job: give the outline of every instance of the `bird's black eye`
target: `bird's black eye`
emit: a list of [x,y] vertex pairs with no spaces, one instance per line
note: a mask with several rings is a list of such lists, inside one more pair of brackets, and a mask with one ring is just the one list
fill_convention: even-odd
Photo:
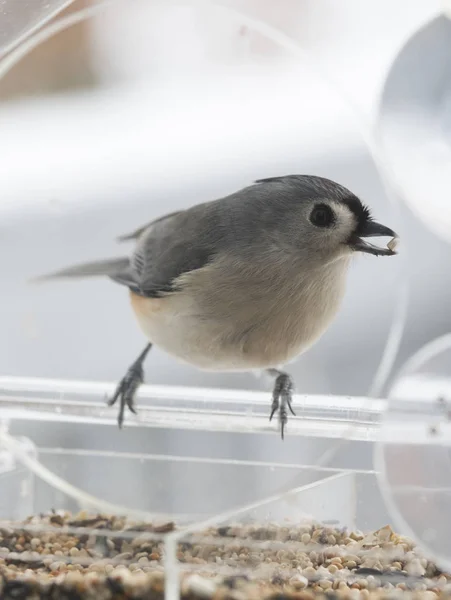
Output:
[[310,220],[313,225],[317,227],[323,227],[321,228],[330,227],[334,223],[335,217],[333,211],[329,205],[323,204],[317,204],[313,209],[310,215]]

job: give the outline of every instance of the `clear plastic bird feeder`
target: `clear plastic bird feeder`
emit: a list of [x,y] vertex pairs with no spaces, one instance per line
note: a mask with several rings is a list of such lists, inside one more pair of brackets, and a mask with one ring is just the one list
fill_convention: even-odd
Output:
[[[99,3],[63,17],[32,36],[0,64],[0,90],[10,90],[0,117],[5,148],[0,161],[1,232],[0,239],[5,288],[2,298],[0,353],[5,376],[0,377],[0,513],[6,533],[16,526],[26,533],[23,546],[5,551],[4,559],[23,565],[37,562],[36,552],[47,550],[53,562],[43,567],[56,576],[73,564],[109,577],[122,565],[145,574],[165,573],[167,598],[177,599],[183,586],[201,586],[204,596],[213,589],[191,577],[201,575],[205,579],[245,576],[271,586],[339,588],[364,585],[359,569],[379,569],[382,578],[373,585],[396,585],[386,574],[395,558],[387,553],[385,543],[418,562],[412,542],[391,531],[400,524],[382,499],[372,458],[386,401],[366,398],[367,388],[381,389],[396,353],[403,325],[398,284],[404,274],[402,260],[366,261],[352,269],[346,301],[329,339],[291,368],[310,394],[296,396],[295,412],[282,444],[275,425],[268,422],[270,395],[253,377],[196,373],[155,351],[146,370],[148,385],[140,391],[137,416],[128,416],[123,432],[117,430],[114,411],[104,403],[116,380],[143,341],[128,310],[127,298],[108,281],[46,286],[30,290],[27,279],[67,264],[117,254],[116,237],[163,213],[231,192],[256,178],[281,172],[309,172],[336,179],[360,194],[368,194],[377,219],[398,230],[396,208],[384,192],[376,166],[381,166],[370,134],[349,103],[290,37],[272,25],[267,15],[245,14],[231,7],[208,3],[124,2]],[[39,544],[38,530],[48,536],[68,526],[65,550]],[[65,60],[64,78],[57,68],[45,71],[46,55],[33,64],[33,51],[42,49]],[[47,93],[27,87],[26,66],[32,70],[44,68]],[[80,557],[80,539],[93,543]],[[300,7],[286,18],[294,23]]]
[[382,475],[382,489],[388,505],[402,528],[420,542],[439,562],[442,568],[450,570],[451,558],[449,543],[449,521],[447,517],[451,491],[450,449],[451,419],[450,401],[451,387],[450,371],[451,357],[451,336],[448,334],[426,345],[407,362],[393,383],[382,422],[381,435],[376,454],[376,466],[380,468]]

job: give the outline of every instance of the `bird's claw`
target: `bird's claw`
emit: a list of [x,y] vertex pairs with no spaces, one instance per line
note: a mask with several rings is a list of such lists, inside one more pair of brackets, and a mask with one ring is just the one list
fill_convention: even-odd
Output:
[[293,416],[295,416],[295,413],[292,407],[292,403],[293,383],[290,376],[284,373],[282,373],[277,376],[274,387],[272,406],[269,420],[271,421],[275,413],[279,410],[279,419],[282,439],[284,439],[284,433],[285,427],[288,421],[287,410],[287,406]]
[[124,417],[125,406],[133,413],[137,414],[134,404],[134,400],[137,390],[144,380],[144,373],[142,363],[134,363],[128,370],[126,374],[119,383],[112,398],[107,401],[108,406],[113,406],[119,398],[120,406],[119,404],[118,422],[119,428],[122,428]]

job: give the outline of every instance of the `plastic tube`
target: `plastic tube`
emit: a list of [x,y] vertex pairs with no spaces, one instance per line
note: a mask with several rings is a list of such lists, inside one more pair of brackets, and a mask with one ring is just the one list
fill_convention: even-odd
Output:
[[3,0],[0,7],[0,56],[5,55],[23,42],[28,37],[42,27],[71,4],[75,0],[47,0],[41,3],[37,0],[30,2],[23,3],[16,0]]

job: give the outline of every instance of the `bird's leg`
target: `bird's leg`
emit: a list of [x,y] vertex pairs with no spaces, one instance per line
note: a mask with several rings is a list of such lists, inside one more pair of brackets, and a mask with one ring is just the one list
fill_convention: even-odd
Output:
[[270,420],[271,421],[276,411],[279,411],[279,419],[282,439],[284,439],[284,432],[285,426],[288,420],[287,413],[287,406],[294,417],[295,415],[291,404],[294,385],[291,376],[284,372],[273,368],[271,368],[266,370],[275,380],[273,391],[273,397],[271,409]]
[[108,401],[108,405],[111,406],[115,404],[118,399],[120,403],[118,417],[118,423],[120,429],[123,423],[125,407],[127,406],[132,413],[137,414],[134,405],[134,398],[139,387],[143,383],[144,379],[143,363],[153,344],[149,343],[129,368],[124,376],[119,383],[112,398]]

